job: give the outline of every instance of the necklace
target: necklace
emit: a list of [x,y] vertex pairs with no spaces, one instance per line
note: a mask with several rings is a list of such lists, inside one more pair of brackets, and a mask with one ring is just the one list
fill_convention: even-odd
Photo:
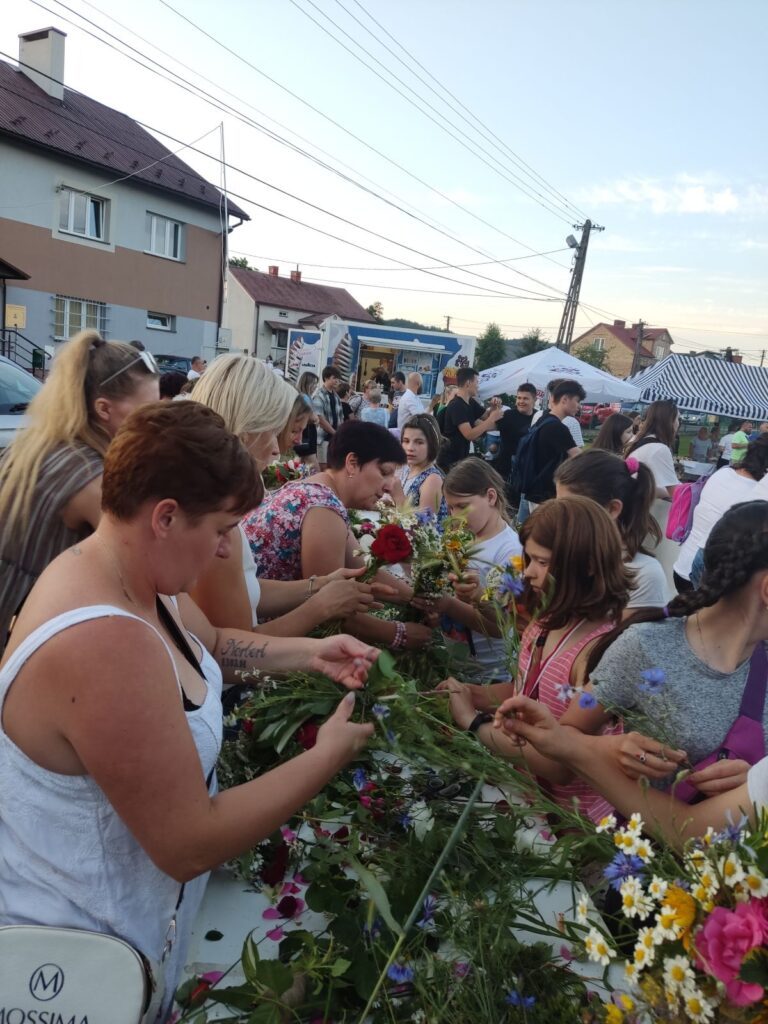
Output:
[[696,612],[694,617],[696,621],[698,635],[704,662],[711,666],[708,656],[706,646],[704,642],[703,635],[700,623],[700,610]]
[[93,535],[105,553],[115,572],[120,583],[123,594],[128,601],[136,608],[138,604],[129,592],[115,555],[100,535],[96,531]]

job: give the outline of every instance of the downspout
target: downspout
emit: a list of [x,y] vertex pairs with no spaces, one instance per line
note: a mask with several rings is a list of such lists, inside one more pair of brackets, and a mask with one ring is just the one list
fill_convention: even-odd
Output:
[[254,343],[254,349],[253,354],[256,358],[258,354],[258,342],[260,322],[260,305],[258,302],[256,305],[256,323]]

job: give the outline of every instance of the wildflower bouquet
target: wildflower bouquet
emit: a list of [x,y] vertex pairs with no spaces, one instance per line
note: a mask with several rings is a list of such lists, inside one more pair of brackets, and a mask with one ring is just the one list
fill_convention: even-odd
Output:
[[[622,917],[637,927],[631,956],[624,966],[630,992],[614,994],[613,1002],[603,1005],[601,1019],[610,1024],[660,1022],[703,1024],[710,1021],[751,1022],[768,1020],[768,816],[764,815],[758,827],[750,828],[746,818],[717,833],[710,828],[703,838],[687,842],[681,862],[671,859],[653,869],[654,852],[642,834],[643,821],[635,814],[626,827],[616,829],[614,820],[605,820],[604,829],[612,832],[618,852],[605,874],[620,895]],[[586,942],[589,958],[606,965],[619,954],[605,936],[593,929]]]

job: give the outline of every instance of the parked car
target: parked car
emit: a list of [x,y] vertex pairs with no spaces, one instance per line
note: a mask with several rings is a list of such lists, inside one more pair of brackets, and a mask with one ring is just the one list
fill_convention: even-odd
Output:
[[191,358],[177,355],[159,354],[154,357],[160,369],[161,373],[174,372],[181,372],[186,376],[191,369]]
[[15,363],[4,357],[0,357],[0,452],[10,444],[18,430],[26,424],[25,412],[29,403],[42,387],[42,383],[29,372],[21,368]]
[[587,404],[582,405],[579,420],[580,425],[585,428],[599,428],[604,422],[616,409],[612,404]]

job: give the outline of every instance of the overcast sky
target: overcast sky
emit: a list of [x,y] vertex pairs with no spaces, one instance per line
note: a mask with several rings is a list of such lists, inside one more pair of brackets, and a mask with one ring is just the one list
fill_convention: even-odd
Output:
[[[563,241],[585,214],[606,229],[590,242],[577,330],[613,317],[670,327],[677,351],[734,345],[754,362],[768,345],[768,183],[765,118],[768,71],[764,54],[768,9],[765,0],[583,0],[191,0],[168,0],[189,22],[158,0],[66,0],[90,25],[52,0],[4,0],[0,49],[15,56],[18,33],[53,24],[67,32],[66,83],[164,132],[209,154],[184,151],[179,155],[217,184],[221,183],[219,124],[223,119],[228,188],[253,219],[231,235],[231,248],[261,270],[276,262],[285,274],[298,263],[307,279],[343,284],[364,304],[381,300],[386,315],[414,318],[476,334],[492,319],[511,337],[537,326],[555,334],[569,277],[570,255]],[[170,76],[172,70],[238,111],[225,114],[84,33],[113,32],[112,47],[134,46],[133,56]],[[280,217],[278,212],[357,244],[362,250]],[[322,209],[314,209],[263,184],[272,184]],[[292,149],[249,124],[254,121],[291,144]],[[375,74],[393,81],[401,96]]]

